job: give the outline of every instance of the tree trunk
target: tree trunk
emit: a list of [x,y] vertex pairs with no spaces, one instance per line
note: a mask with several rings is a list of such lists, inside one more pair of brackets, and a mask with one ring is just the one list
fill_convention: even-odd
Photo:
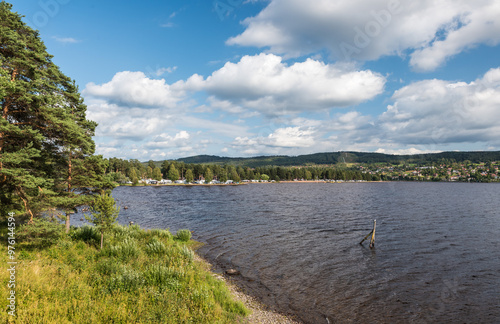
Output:
[[[68,177],[68,186],[67,188],[68,194],[71,190],[72,171],[71,158],[71,150],[69,153],[68,164],[69,164]],[[70,230],[70,213],[68,212],[66,212],[66,221],[65,219],[66,233],[68,234]]]
[[66,215],[65,225],[66,229],[66,233],[69,233],[70,227],[70,213],[67,212]]
[[101,232],[101,244],[100,248],[102,251],[103,245],[103,232]]

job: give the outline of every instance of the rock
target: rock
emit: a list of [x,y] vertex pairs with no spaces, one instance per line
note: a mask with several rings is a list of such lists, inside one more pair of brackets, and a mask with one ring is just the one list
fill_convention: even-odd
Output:
[[238,275],[241,273],[237,270],[233,269],[229,269],[224,272],[228,275]]

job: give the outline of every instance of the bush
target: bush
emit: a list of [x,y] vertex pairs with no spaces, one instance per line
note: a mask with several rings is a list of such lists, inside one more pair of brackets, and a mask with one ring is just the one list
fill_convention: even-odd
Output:
[[192,235],[190,231],[186,229],[181,229],[177,231],[175,238],[181,241],[186,242],[190,240]]
[[170,233],[168,229],[163,230],[159,229],[151,229],[150,232],[153,236],[155,236],[159,238],[164,238],[168,239],[172,238],[172,234]]
[[25,242],[34,246],[42,247],[46,246],[50,246],[58,242],[62,235],[64,231],[64,226],[56,222],[50,221],[44,218],[34,218],[32,223],[23,224],[19,228],[16,233],[17,238],[22,242]]
[[130,259],[138,256],[140,252],[136,241],[132,239],[125,239],[121,244],[112,246],[103,250],[103,254],[113,257],[117,257],[123,261],[126,261]]
[[151,240],[151,242],[147,244],[145,249],[147,254],[150,255],[158,255],[165,254],[166,250],[167,250],[165,245],[161,242],[157,240]]
[[139,272],[129,268],[124,267],[120,268],[120,273],[116,274],[109,279],[108,284],[108,288],[111,293],[118,291],[122,291],[133,292],[140,288],[144,286],[145,281],[143,275]]
[[71,238],[75,240],[80,240],[85,242],[90,243],[96,244],[100,242],[100,234],[98,230],[93,226],[87,225],[80,227],[73,232],[71,234]]
[[185,246],[182,246],[180,252],[180,253],[187,262],[189,265],[194,259],[194,252],[189,248]]
[[186,275],[182,270],[177,270],[173,268],[169,267],[162,266],[156,265],[152,265],[145,271],[144,276],[146,281],[148,285],[159,287],[165,286],[176,287],[179,285],[179,280]]
[[104,260],[100,260],[96,265],[96,269],[99,274],[109,276],[119,272],[120,268],[120,264],[115,260],[111,259],[106,259]]

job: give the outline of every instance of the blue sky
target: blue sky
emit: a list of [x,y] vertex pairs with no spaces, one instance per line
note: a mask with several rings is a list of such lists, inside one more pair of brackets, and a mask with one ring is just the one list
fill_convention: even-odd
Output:
[[334,151],[359,151],[401,154],[461,150],[500,150],[500,3],[495,0],[468,1],[464,0],[421,1],[399,0],[244,0],[113,1],[41,0],[10,1],[28,24],[39,31],[54,61],[65,74],[76,80],[88,106],[88,117],[99,123],[96,134],[97,153],[109,157],[163,160],[202,154],[229,156],[292,155]]

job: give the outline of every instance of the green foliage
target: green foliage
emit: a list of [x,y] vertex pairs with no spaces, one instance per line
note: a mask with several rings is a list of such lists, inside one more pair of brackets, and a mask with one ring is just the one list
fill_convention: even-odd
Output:
[[[171,240],[168,230],[142,230],[138,227],[114,225],[111,231],[105,248],[99,252],[93,244],[89,244],[90,230],[75,229],[71,231],[71,239],[62,237],[57,243],[49,247],[34,250],[26,248],[28,243],[20,243],[16,269],[16,295],[24,297],[16,300],[16,323],[32,323],[34,319],[40,323],[243,323],[248,312],[241,303],[233,301],[224,283],[208,273],[205,265],[194,260],[194,254],[185,242]],[[0,274],[0,282],[8,282],[10,273],[3,270]],[[8,290],[0,290],[0,297],[6,301]],[[0,262],[7,263],[8,254],[0,254]],[[1,312],[0,321],[6,322],[7,312]],[[149,253],[160,249],[164,250],[164,254]]]
[[119,214],[119,208],[116,206],[115,201],[108,193],[101,193],[101,195],[97,196],[94,201],[90,208],[91,216],[85,215],[86,220],[94,224],[97,229],[101,234],[101,250],[103,246],[103,236],[105,232],[110,231]]
[[94,244],[98,244],[100,240],[100,233],[96,227],[87,225],[78,228],[70,233],[71,238],[74,240],[80,240],[89,243]]
[[179,173],[175,166],[175,165],[171,164],[168,173],[168,179],[172,180],[170,181],[175,181],[179,179]]
[[157,240],[151,240],[148,244],[147,242],[145,249],[147,254],[150,255],[161,255],[166,253],[167,249],[166,247],[161,241]]
[[[2,113],[0,117],[0,190],[1,214],[11,211],[27,215],[32,219],[47,209],[55,206],[68,210],[86,202],[79,197],[82,193],[80,189],[94,187],[94,174],[89,169],[84,178],[78,176],[87,159],[94,153],[95,145],[92,139],[97,124],[86,119],[86,107],[74,81],[64,75],[52,61],[52,56],[48,54],[38,32],[23,23],[20,15],[12,11],[12,6],[3,0],[0,4],[0,57],[2,69],[0,69],[0,101],[2,105]],[[80,185],[79,180],[85,180],[85,185]],[[103,169],[99,176],[105,175]]]
[[126,239],[119,244],[115,245],[111,245],[110,247],[103,250],[103,254],[108,256],[115,257],[123,261],[127,261],[132,259],[138,257],[140,253],[140,249],[139,248],[136,240],[132,239]]
[[144,286],[145,280],[143,275],[139,272],[135,270],[125,266],[118,269],[118,273],[114,274],[109,278],[108,283],[108,289],[110,293],[114,293],[118,291],[133,292]]
[[158,181],[162,180],[162,176],[161,169],[157,167],[156,167],[153,169],[152,178]]
[[210,168],[208,166],[205,171],[205,182],[208,183],[213,180],[213,176],[214,177],[212,172]]
[[189,230],[185,229],[182,229],[178,230],[175,236],[175,239],[180,240],[178,241],[186,242],[190,240],[192,235],[192,234]]
[[152,229],[151,231],[150,229],[150,233],[155,236],[159,238],[163,238],[168,239],[174,238],[173,237],[169,230],[156,229]]
[[156,286],[161,287],[168,287],[172,288],[176,291],[180,286],[179,280],[186,276],[184,271],[180,271],[172,267],[168,267],[156,264],[149,266],[144,273],[145,280],[148,285]]
[[193,173],[191,169],[189,169],[186,171],[185,178],[186,182],[189,183],[193,182],[194,178]]
[[45,247],[50,246],[58,242],[62,235],[63,231],[63,226],[56,222],[51,221],[44,218],[34,218],[33,222],[24,224],[20,226],[18,230],[16,231],[16,235],[19,241],[27,243],[33,247]]

